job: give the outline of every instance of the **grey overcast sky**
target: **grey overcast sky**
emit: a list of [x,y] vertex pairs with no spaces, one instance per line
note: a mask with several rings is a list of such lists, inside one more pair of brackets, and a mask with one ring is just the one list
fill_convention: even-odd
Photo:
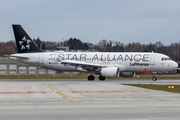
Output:
[[69,39],[70,37],[79,39],[83,42],[87,42],[96,43],[103,39],[117,41],[119,41],[125,44],[135,42],[139,42],[142,44],[156,43],[155,42],[159,41],[166,45],[180,41],[180,0],[0,0],[0,42],[5,41],[14,40],[14,37],[11,24],[21,24],[22,26],[30,36],[32,39],[38,37],[44,41],[60,41]]

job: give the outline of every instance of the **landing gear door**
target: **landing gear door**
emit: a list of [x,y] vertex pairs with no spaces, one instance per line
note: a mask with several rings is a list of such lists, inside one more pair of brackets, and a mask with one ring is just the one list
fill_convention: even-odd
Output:
[[150,57],[150,65],[155,65],[155,55],[152,54]]
[[39,64],[43,64],[43,59],[44,55],[42,54],[40,54],[39,57]]

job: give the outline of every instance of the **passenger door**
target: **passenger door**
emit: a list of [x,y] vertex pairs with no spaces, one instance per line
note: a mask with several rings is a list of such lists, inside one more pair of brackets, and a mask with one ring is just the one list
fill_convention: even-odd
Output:
[[151,54],[150,59],[150,65],[155,65],[155,57],[157,57],[153,54]]

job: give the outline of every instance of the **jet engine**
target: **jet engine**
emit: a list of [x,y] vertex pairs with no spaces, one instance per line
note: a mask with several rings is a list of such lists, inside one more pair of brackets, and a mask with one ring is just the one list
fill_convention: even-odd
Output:
[[100,72],[100,73],[103,77],[114,78],[119,77],[119,68],[115,67],[110,67],[108,68],[102,68]]
[[135,76],[135,72],[120,72],[120,75],[119,76],[123,77],[130,78]]

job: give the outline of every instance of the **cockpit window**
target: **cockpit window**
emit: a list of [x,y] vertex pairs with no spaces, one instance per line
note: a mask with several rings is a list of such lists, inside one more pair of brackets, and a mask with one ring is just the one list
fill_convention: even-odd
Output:
[[161,60],[163,61],[167,61],[168,59],[168,61],[172,59],[168,58],[162,58]]

